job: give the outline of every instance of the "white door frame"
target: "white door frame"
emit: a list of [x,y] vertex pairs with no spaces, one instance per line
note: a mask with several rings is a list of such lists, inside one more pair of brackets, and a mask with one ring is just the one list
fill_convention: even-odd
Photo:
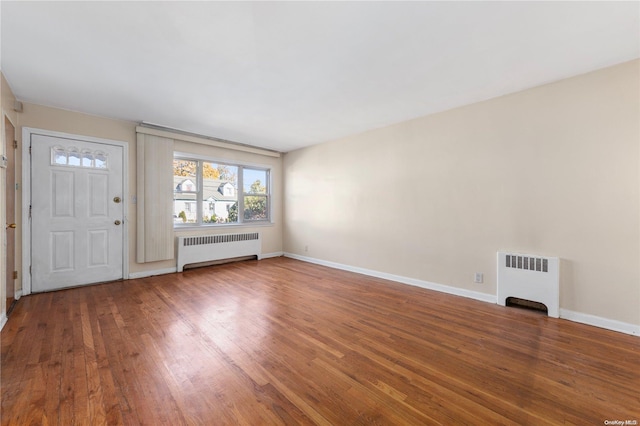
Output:
[[122,279],[127,279],[129,270],[128,209],[129,188],[128,175],[128,154],[129,148],[127,142],[92,137],[33,128],[23,127],[22,132],[22,248],[22,266],[23,288],[22,295],[31,294],[32,285],[30,272],[32,260],[31,255],[31,219],[30,215],[31,195],[31,156],[30,152],[31,136],[35,134],[39,135],[83,141],[101,144],[115,145],[123,148],[123,245],[122,249],[123,261]]

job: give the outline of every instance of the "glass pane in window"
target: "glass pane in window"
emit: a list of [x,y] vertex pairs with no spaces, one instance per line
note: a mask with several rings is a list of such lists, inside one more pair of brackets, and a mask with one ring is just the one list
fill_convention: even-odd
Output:
[[203,179],[212,179],[231,183],[235,187],[237,188],[237,183],[238,167],[229,165],[210,162],[203,162]]
[[185,213],[184,207],[181,202],[180,200],[176,200],[175,193],[174,194],[174,201],[173,206],[174,204],[173,213],[173,218],[174,224],[182,224],[187,222],[186,211]]
[[267,170],[259,170],[247,168],[243,168],[243,189],[245,194],[267,194]]
[[248,195],[244,197],[244,220],[267,220],[267,197],[259,195]]
[[[219,208],[223,205],[218,201],[211,197],[207,198],[209,199],[204,199],[202,206],[203,206],[202,219],[203,217],[203,223],[207,224],[210,223],[222,223],[224,214],[220,214]],[[205,184],[205,190],[207,190],[207,186]]]
[[188,224],[195,224],[197,221],[197,207],[196,194],[190,193],[182,193],[174,192],[174,212],[173,217],[174,223],[179,224],[185,223]]
[[227,212],[228,216],[225,222],[226,223],[237,223],[238,221],[238,203],[236,202],[231,205],[227,206]]
[[107,167],[107,155],[103,153],[99,152],[96,152],[94,156],[94,166],[95,168],[99,168],[106,169]]
[[197,170],[198,166],[197,161],[189,160],[173,159],[174,180],[173,184],[174,194],[174,213],[173,215],[174,223],[178,224],[189,223],[193,224],[197,223]]
[[80,166],[81,164],[81,158],[80,154],[77,150],[72,148],[68,154],[68,165],[75,166]]
[[93,167],[93,158],[94,158],[93,154],[89,151],[84,151],[82,154],[82,166],[85,167]]
[[197,192],[197,161],[189,160],[175,159],[173,160],[174,180],[174,192]]
[[202,219],[204,224],[219,223],[234,223],[238,222],[237,206],[237,183],[238,167],[208,162],[204,162],[202,170],[203,178],[202,207]]
[[65,150],[61,148],[55,147],[53,149],[53,164],[60,165],[66,165],[67,163],[67,154]]

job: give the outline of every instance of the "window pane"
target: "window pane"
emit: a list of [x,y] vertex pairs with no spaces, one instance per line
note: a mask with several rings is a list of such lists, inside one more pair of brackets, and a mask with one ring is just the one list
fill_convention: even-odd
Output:
[[197,192],[197,161],[174,159],[173,163],[174,177],[174,192]]
[[188,223],[197,223],[197,196],[195,192],[197,191],[197,161],[174,159],[173,163],[174,177],[173,187],[174,191],[174,211],[173,218],[175,224]]
[[98,152],[95,153],[94,160],[94,167],[97,168],[101,168],[106,169],[107,167],[107,155],[98,151]]
[[237,185],[238,167],[208,162],[203,162],[203,169],[202,216],[204,224],[213,223],[234,223],[238,221],[237,208]]
[[67,155],[66,151],[62,148],[55,147],[51,149],[53,150],[53,164],[60,165],[66,165],[67,163]]
[[267,197],[260,195],[252,195],[244,197],[244,202],[245,206],[244,213],[244,220],[268,220],[267,211],[268,213],[267,204]]
[[94,155],[89,151],[85,150],[82,154],[82,166],[85,167],[93,167],[94,163],[93,164]]
[[68,164],[72,166],[80,166],[81,164],[81,157],[79,152],[75,148],[71,148],[70,152],[68,154]]
[[174,212],[173,216],[174,222],[178,224],[183,223],[197,223],[197,207],[196,194],[192,193],[180,193],[174,192]]
[[243,189],[245,194],[267,194],[267,170],[255,170],[257,169],[243,168]]

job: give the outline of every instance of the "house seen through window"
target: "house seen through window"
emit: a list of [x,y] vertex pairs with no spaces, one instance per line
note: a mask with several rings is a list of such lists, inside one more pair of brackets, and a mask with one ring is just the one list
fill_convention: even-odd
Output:
[[270,221],[269,204],[270,199],[269,182],[269,169],[263,169],[239,165],[228,164],[192,159],[175,157],[173,163],[174,225],[179,226],[238,224],[265,221]]

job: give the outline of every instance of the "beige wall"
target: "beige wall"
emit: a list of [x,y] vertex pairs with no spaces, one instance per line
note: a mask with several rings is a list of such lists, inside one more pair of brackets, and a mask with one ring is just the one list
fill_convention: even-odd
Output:
[[5,114],[9,117],[10,121],[16,125],[17,119],[17,114],[14,110],[14,103],[16,99],[10,87],[3,74],[0,72],[1,80],[1,86],[0,93],[1,97],[2,107],[3,114]]
[[[285,252],[490,294],[496,294],[496,251],[502,249],[562,257],[561,308],[636,325],[640,324],[640,250],[639,169],[640,150],[639,60],[513,94],[289,153],[284,158],[285,210],[284,248]],[[485,284],[473,284],[474,272],[484,272]]]
[[[131,201],[136,194],[136,123],[99,117],[60,109],[25,103],[23,113],[19,114],[19,153],[22,146],[22,127],[29,127],[86,136],[123,141],[129,145],[129,192],[128,196],[129,270],[129,274],[143,274],[147,272],[168,269],[176,266],[175,260],[138,264],[135,259],[136,249],[136,205]],[[250,232],[255,229],[259,229],[263,239],[263,253],[282,252],[282,203],[281,199],[282,187],[281,159],[266,157],[192,143],[176,142],[175,149],[207,156],[269,165],[273,167],[272,172],[274,179],[274,191],[273,212],[275,224],[261,227],[241,228]],[[235,232],[237,226],[196,231],[181,231],[175,235],[185,233],[220,233]],[[18,172],[18,180],[21,181],[21,168]],[[18,162],[20,168],[22,161],[19,157]]]
[[[7,309],[6,302],[6,232],[4,224],[6,223],[5,207],[6,201],[6,173],[5,169],[0,168],[0,200],[2,200],[0,211],[0,315],[5,314]],[[13,108],[16,99],[3,74],[0,72],[0,93],[2,114],[0,127],[1,133],[0,153],[6,156],[6,144],[12,144],[12,141],[5,141],[5,118],[6,116],[18,132],[17,115]]]

